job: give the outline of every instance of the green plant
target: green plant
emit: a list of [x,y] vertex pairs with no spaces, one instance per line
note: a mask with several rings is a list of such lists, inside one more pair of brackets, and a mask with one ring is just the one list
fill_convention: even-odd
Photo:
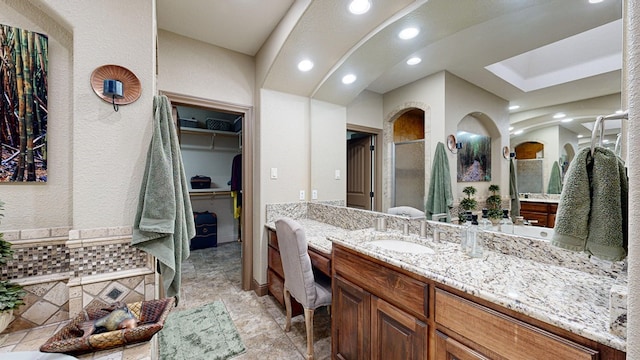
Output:
[[464,212],[471,210],[475,210],[477,206],[477,200],[474,199],[473,196],[476,192],[475,187],[471,186],[466,186],[462,192],[467,196],[461,200],[459,206],[462,209],[459,212],[459,218],[460,222],[464,222],[466,220],[464,216]]
[[503,213],[501,207],[502,201],[500,196],[498,193],[500,189],[498,185],[493,184],[489,186],[489,190],[492,194],[486,200],[486,206],[488,210],[487,215],[489,219],[497,219],[501,218]]
[[[0,312],[16,309],[21,305],[24,304],[23,299],[26,294],[21,285],[4,280],[0,282]],[[2,231],[0,233],[0,264],[5,265],[9,259],[11,259],[13,252],[11,248],[11,243],[4,240]],[[0,211],[4,210],[4,203],[0,201]],[[0,212],[0,219],[4,215]]]

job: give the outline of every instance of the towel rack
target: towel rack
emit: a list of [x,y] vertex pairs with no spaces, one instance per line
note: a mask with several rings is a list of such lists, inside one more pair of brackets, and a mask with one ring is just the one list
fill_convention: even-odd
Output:
[[604,132],[604,120],[613,120],[624,119],[624,120],[628,119],[628,111],[623,111],[625,112],[613,114],[605,116],[598,116],[595,123],[592,131],[591,140],[591,147],[590,145],[591,154],[593,157],[595,147],[595,143],[599,129],[599,140],[598,144],[601,145],[603,140]]

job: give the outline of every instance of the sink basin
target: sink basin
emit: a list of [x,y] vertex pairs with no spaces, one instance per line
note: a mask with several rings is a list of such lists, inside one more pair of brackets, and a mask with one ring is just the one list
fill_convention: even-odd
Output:
[[434,250],[426,246],[416,243],[407,241],[391,239],[386,239],[382,240],[375,240],[368,243],[382,249],[400,252],[412,253],[413,254],[435,254]]

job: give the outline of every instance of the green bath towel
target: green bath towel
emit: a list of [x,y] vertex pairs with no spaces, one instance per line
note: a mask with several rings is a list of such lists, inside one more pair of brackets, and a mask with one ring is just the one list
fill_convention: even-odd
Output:
[[559,165],[557,161],[555,161],[552,168],[548,185],[547,194],[560,194],[562,190],[562,186]]
[[184,171],[177,133],[171,115],[171,104],[166,96],[154,96],[154,119],[152,140],[148,151],[145,171],[142,182],[132,238],[132,245],[156,257],[158,261],[166,297],[174,296],[179,300],[181,273],[181,262],[189,257],[189,242],[195,235],[195,225],[188,190],[188,185]]
[[516,173],[513,159],[511,157],[510,162],[510,176],[509,191],[511,202],[510,201],[511,209],[510,213],[513,220],[518,216],[520,216],[520,209],[519,194],[517,186],[517,175]]
[[432,215],[442,213],[447,213],[446,221],[451,222],[450,210],[453,205],[453,197],[451,183],[449,163],[443,142],[439,142],[436,147],[429,186],[428,198],[425,208],[426,219],[432,219]]
[[627,253],[628,237],[628,179],[623,162],[610,150],[599,147],[595,147],[593,158],[588,147],[582,149],[572,161],[566,174],[564,189],[561,195],[551,244],[570,250],[585,251],[601,259],[615,261],[624,259]]

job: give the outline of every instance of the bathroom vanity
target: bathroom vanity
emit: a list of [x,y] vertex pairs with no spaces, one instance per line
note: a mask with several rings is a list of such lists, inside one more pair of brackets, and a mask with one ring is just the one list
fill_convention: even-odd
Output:
[[[332,359],[434,359],[438,360],[465,359],[626,359],[624,336],[611,330],[611,312],[610,297],[620,271],[603,268],[590,262],[586,254],[570,252],[551,246],[548,241],[497,232],[484,232],[485,250],[482,258],[472,258],[459,251],[459,226],[429,221],[430,230],[438,227],[441,242],[419,237],[420,221],[387,214],[388,231],[374,231],[371,226],[380,214],[341,207],[308,204],[308,208],[293,215],[305,229],[314,266],[330,270],[333,285],[332,322]],[[268,215],[267,229],[269,236],[269,290],[276,298],[281,297],[283,278],[278,276],[276,253],[272,250],[275,231],[272,221],[278,216]],[[413,246],[398,248],[386,246],[388,240]],[[410,236],[402,235],[406,223]]]

